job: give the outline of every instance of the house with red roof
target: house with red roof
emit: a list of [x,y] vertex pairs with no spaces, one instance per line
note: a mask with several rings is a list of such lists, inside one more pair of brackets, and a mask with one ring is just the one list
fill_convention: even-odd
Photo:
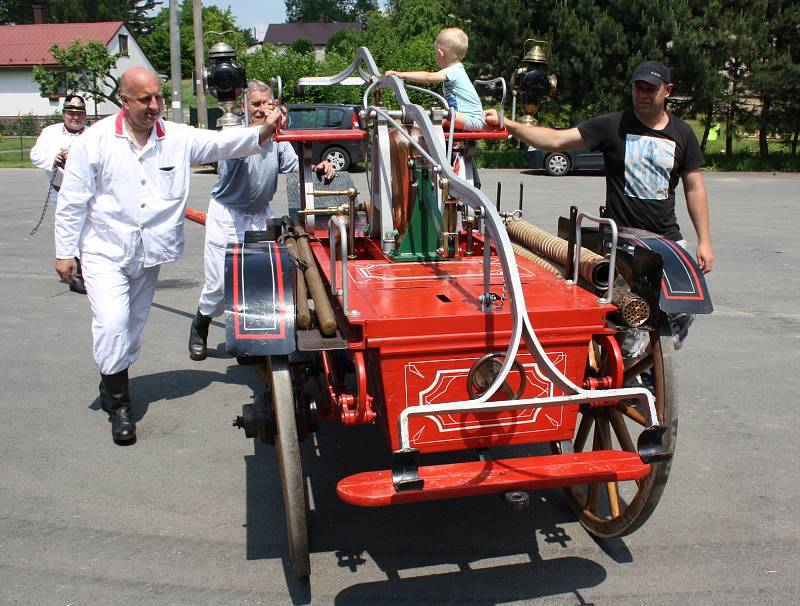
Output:
[[[141,66],[156,71],[123,22],[101,22],[97,23],[63,23],[57,24],[43,23],[27,25],[0,25],[0,118],[24,114],[47,115],[60,110],[62,99],[42,97],[38,85],[33,79],[32,71],[35,64],[56,70],[60,67],[48,50],[54,43],[64,48],[76,39],[84,41],[97,40],[104,44],[111,54],[121,54],[112,73],[117,78],[130,67]],[[87,114],[102,116],[114,113],[119,109],[112,102],[101,102],[96,105],[87,97]]]
[[295,22],[279,24],[270,24],[266,31],[263,43],[275,45],[282,48],[286,48],[299,39],[306,39],[312,42],[315,48],[315,55],[318,60],[322,60],[325,55],[325,48],[332,35],[344,29],[348,29],[359,32],[363,29],[363,24],[356,22],[332,23],[322,21],[318,22]]

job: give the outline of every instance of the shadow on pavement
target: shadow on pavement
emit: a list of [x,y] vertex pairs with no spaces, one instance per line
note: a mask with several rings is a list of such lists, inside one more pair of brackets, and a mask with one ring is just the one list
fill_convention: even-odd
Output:
[[[363,471],[388,468],[391,454],[375,426],[345,427],[321,422],[316,441],[311,437],[302,443],[303,470],[308,480],[311,510],[308,515],[311,553],[331,554],[342,574],[354,573],[371,561],[385,573],[387,580],[350,586],[338,595],[335,604],[390,603],[420,603],[459,602],[457,595],[472,604],[491,604],[575,592],[576,603],[585,604],[577,590],[601,584],[607,576],[604,567],[588,559],[573,557],[541,558],[538,541],[567,549],[572,540],[563,524],[576,521],[558,489],[531,493],[530,509],[519,513],[507,509],[501,494],[389,507],[361,508],[341,502],[336,495],[336,483],[345,476]],[[292,578],[288,552],[280,476],[274,448],[255,442],[254,454],[245,458],[247,497],[247,559],[283,559],[288,588],[295,605],[309,601],[308,587]],[[612,543],[615,561],[630,561],[630,553],[622,541]],[[441,567],[459,569],[441,573]]]

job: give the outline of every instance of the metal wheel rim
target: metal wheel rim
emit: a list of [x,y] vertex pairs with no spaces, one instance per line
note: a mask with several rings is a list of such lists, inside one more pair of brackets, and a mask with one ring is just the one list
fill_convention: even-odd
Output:
[[566,174],[569,170],[569,161],[566,155],[560,154],[553,154],[547,160],[547,169],[550,174],[554,176],[561,176]]
[[307,525],[305,486],[300,455],[300,449],[296,423],[294,398],[288,360],[286,356],[271,356],[267,364],[271,382],[276,435],[275,440],[276,451],[283,493],[289,553],[295,577],[307,577],[310,573],[310,564]]
[[[600,538],[613,538],[630,534],[641,526],[653,512],[662,494],[668,478],[671,460],[652,464],[650,473],[637,482],[609,483],[593,487],[585,485],[565,487],[564,491],[567,500],[580,522],[591,534]],[[666,315],[661,313],[658,329],[650,333],[650,347],[640,361],[652,358],[655,381],[656,408],[660,423],[668,427],[667,447],[673,450],[677,432],[677,400],[675,354],[669,322]],[[636,435],[629,435],[632,443],[622,447],[620,421],[626,423],[626,427],[639,427],[638,422],[631,421],[627,415],[635,414],[624,401],[615,406],[599,408],[580,416],[574,442],[575,452],[602,448],[610,442],[613,448],[635,451]],[[633,498],[624,498],[621,484],[625,486],[627,493],[633,493]],[[615,494],[619,509],[616,514],[612,511]]]
[[337,148],[333,148],[326,153],[326,158],[328,162],[330,162],[334,169],[338,172],[346,169],[347,165],[347,159],[345,156],[343,151]]

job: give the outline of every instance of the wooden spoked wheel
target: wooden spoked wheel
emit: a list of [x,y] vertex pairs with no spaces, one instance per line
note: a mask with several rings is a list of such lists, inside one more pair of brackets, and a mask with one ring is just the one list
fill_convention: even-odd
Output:
[[[658,503],[668,478],[671,460],[651,463],[651,470],[647,476],[636,481],[613,482],[565,487],[566,499],[583,526],[593,535],[599,538],[611,538],[623,536],[636,530],[649,518]],[[659,318],[657,329],[649,333],[649,344],[641,355],[631,360],[626,360],[624,376],[626,385],[632,386],[637,383],[636,377],[645,374],[644,383],[653,391],[659,424],[667,427],[664,445],[671,453],[674,449],[677,429],[677,395],[675,354],[668,317],[662,313]],[[615,405],[594,408],[584,407],[581,411],[574,440],[554,444],[557,450],[563,452],[571,448],[576,452],[613,449],[636,452],[636,439],[646,425],[645,417],[633,401],[621,401]],[[600,339],[593,343],[596,368],[589,367],[587,371],[601,376],[614,372],[610,344]]]
[[271,385],[271,390],[275,424],[275,443],[283,493],[289,552],[293,571],[296,577],[306,577],[310,575],[310,564],[307,525],[307,510],[304,478],[302,468],[296,418],[294,397],[288,359],[286,356],[270,356],[267,363]]

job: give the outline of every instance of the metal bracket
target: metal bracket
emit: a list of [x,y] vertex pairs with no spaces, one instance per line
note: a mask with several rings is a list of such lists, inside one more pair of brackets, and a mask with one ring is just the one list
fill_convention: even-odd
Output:
[[420,477],[418,472],[420,461],[420,450],[412,448],[406,448],[393,452],[391,465],[393,485],[396,492],[419,490],[423,488],[424,482]]

